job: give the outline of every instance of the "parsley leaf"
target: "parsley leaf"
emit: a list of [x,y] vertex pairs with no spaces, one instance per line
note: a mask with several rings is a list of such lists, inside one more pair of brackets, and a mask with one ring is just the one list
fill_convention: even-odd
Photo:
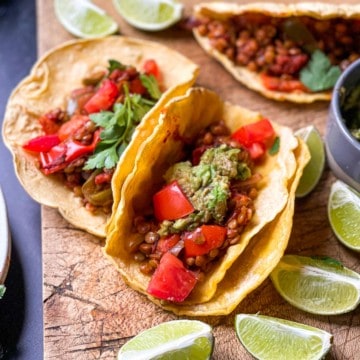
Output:
[[333,87],[341,73],[340,67],[331,65],[329,58],[323,52],[319,50],[315,50],[312,55],[310,60],[305,68],[301,70],[300,75],[300,79],[303,84],[313,91],[320,91],[329,89]]

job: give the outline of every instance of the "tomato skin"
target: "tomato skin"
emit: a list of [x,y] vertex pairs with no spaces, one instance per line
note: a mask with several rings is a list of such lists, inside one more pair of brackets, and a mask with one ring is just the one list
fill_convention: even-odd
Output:
[[108,79],[105,79],[98,90],[96,92],[86,103],[84,106],[84,110],[89,114],[99,112],[102,110],[106,110],[110,109],[115,102],[119,94],[118,86],[112,81]]
[[63,141],[70,137],[72,135],[79,129],[84,126],[85,123],[90,120],[88,116],[86,115],[73,115],[70,120],[62,124],[60,128],[59,127],[58,135],[61,141]]
[[175,220],[185,216],[193,212],[194,208],[181,189],[177,181],[173,181],[173,182],[167,185],[158,192],[154,194],[153,199],[154,215],[158,221],[169,220]]
[[[184,239],[185,253],[185,257],[194,257],[199,255],[203,255],[209,253],[213,249],[220,247],[223,243],[226,237],[227,230],[225,227],[216,225],[203,225],[194,231],[185,235]],[[205,241],[201,244],[196,243],[197,239]]]
[[30,140],[25,144],[22,147],[26,150],[36,152],[46,152],[50,150],[53,147],[59,144],[60,142],[58,135],[54,134],[50,134],[52,135],[42,135],[34,138]]
[[147,288],[148,294],[160,299],[177,302],[181,302],[185,300],[193,289],[197,281],[195,274],[191,271],[185,268],[185,267],[181,260],[169,252],[167,252],[162,257],[159,264],[151,278]]
[[231,136],[231,138],[237,141],[245,147],[250,153],[251,159],[257,159],[262,156],[265,152],[266,148],[268,148],[272,145],[276,135],[275,131],[271,123],[268,119],[261,119],[259,121],[245,125],[240,128],[234,132]]

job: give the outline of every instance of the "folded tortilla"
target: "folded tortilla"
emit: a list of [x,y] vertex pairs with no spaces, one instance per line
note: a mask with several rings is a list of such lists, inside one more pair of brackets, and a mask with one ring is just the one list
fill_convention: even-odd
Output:
[[[15,88],[8,101],[3,124],[3,134],[4,142],[13,154],[15,169],[17,175],[22,185],[31,197],[38,202],[44,205],[57,208],[66,220],[76,227],[98,236],[105,237],[105,229],[109,216],[103,213],[92,214],[84,208],[80,199],[55,176],[46,176],[37,167],[34,157],[22,149],[22,145],[30,139],[42,134],[42,130],[37,118],[45,113],[56,108],[65,109],[66,103],[71,91],[82,86],[82,80],[97,70],[103,70],[107,68],[109,59],[113,59],[127,65],[132,65],[138,68],[148,59],[155,59],[163,76],[163,84],[166,90],[159,101],[143,119],[135,131],[131,142],[121,157],[116,170],[117,186],[121,186],[128,174],[132,171],[134,159],[140,146],[151,134],[158,120],[160,110],[170,98],[183,94],[194,82],[198,73],[198,66],[177,52],[165,46],[152,42],[120,36],[112,36],[107,38],[87,40],[74,40],[61,45],[52,50],[39,59],[32,69],[30,74]],[[119,193],[115,191],[114,198],[115,207],[119,200]]]
[[[227,2],[200,3],[194,7],[194,16],[197,18],[207,17],[211,19],[226,20],[234,16],[249,13],[256,13],[275,17],[286,18],[306,16],[322,20],[335,18],[352,19],[360,19],[360,5],[342,4],[331,4],[312,2],[296,3],[290,4],[270,3],[252,2],[244,4],[231,3]],[[201,36],[196,26],[193,31],[194,36],[201,47],[212,57],[221,63],[227,71],[233,75],[235,79],[250,89],[255,91],[270,99],[281,101],[285,100],[297,103],[310,103],[319,100],[330,100],[332,92],[331,90],[316,92],[303,92],[298,90],[293,92],[284,92],[267,89],[262,82],[260,74],[249,70],[244,66],[238,66],[225,55],[213,47],[206,36]]]
[[[114,192],[120,192],[118,207],[113,209],[113,215],[106,241],[105,252],[115,264],[128,285],[138,291],[145,294],[150,278],[142,273],[130,250],[130,245],[139,235],[133,232],[133,220],[135,216],[144,213],[151,206],[152,196],[164,181],[163,176],[168,168],[174,163],[180,161],[181,151],[184,145],[184,138],[188,142],[195,138],[200,131],[212,123],[223,120],[232,133],[243,125],[262,119],[262,115],[239,106],[224,102],[212,91],[201,88],[191,88],[185,95],[171,100],[162,110],[159,122],[148,141],[140,148],[133,171],[125,181],[123,185],[116,188],[117,181],[114,177]],[[195,314],[191,309],[199,304],[207,304],[218,292],[222,293],[222,288],[217,285],[226,279],[227,273],[255,236],[276,219],[280,213],[286,212],[286,216],[290,216],[287,209],[290,198],[293,204],[294,198],[290,197],[291,185],[295,176],[305,165],[308,160],[299,163],[296,152],[299,146],[299,141],[288,127],[272,123],[280,140],[280,148],[278,153],[274,155],[267,154],[264,160],[255,166],[254,172],[259,173],[263,176],[255,203],[255,215],[242,234],[240,242],[229,247],[225,255],[205,277],[204,281],[199,282],[186,300],[180,304],[172,304],[149,297],[153,301],[164,307],[176,312]],[[283,252],[283,246],[273,248],[273,259],[278,259],[277,255]],[[285,233],[290,234],[291,222],[283,224]],[[275,260],[269,264],[276,266]],[[265,278],[259,278],[259,284]],[[288,237],[283,240],[285,245]],[[234,283],[233,286],[242,286]]]

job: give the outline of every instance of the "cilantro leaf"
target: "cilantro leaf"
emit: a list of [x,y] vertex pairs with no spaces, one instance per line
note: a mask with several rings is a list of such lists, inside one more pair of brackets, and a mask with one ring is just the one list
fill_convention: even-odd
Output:
[[159,88],[158,83],[154,75],[150,74],[152,75],[141,74],[140,77],[140,79],[143,85],[148,91],[152,98],[157,100],[160,98],[161,94],[161,92]]
[[277,136],[274,141],[274,142],[271,147],[268,151],[268,152],[270,155],[274,155],[278,153],[279,152],[280,144],[280,138]]
[[312,55],[310,60],[305,68],[301,70],[300,75],[300,79],[303,84],[313,91],[320,91],[329,89],[333,87],[341,73],[340,67],[332,65],[328,57],[323,52],[319,50],[315,50]]
[[110,59],[109,62],[108,70],[110,74],[113,70],[117,69],[124,70],[126,69],[126,66],[121,63],[120,62],[116,60]]
[[90,119],[103,129],[100,134],[100,141],[97,145],[93,155],[88,158],[83,170],[86,170],[115,167],[121,155],[124,151],[131,140],[132,135],[136,127],[143,117],[151,108],[156,102],[142,98],[139,94],[131,95],[129,93],[128,87],[124,85],[125,98],[124,103],[115,104],[112,111],[103,111],[99,113],[90,115]]

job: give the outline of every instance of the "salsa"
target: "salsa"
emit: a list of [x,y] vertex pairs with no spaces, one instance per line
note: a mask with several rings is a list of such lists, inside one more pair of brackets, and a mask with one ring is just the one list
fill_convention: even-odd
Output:
[[[133,248],[134,258],[139,264],[139,271],[151,277],[147,292],[156,297],[164,300],[180,302],[187,298],[198,281],[202,281],[204,277],[226,252],[228,247],[238,243],[245,228],[250,222],[256,210],[254,202],[257,196],[257,189],[261,174],[254,172],[255,165],[272,146],[276,139],[276,134],[271,124],[266,118],[255,123],[243,126],[232,134],[222,122],[213,124],[202,132],[192,145],[186,144],[186,156],[183,161],[173,164],[164,174],[164,186],[154,193],[152,201],[152,212],[148,214],[138,214],[134,219],[134,232],[138,234],[139,241]],[[262,157],[247,150],[252,148],[255,143],[262,149]]]
[[110,213],[113,200],[112,196],[111,183],[113,173],[121,155],[131,140],[133,132],[144,116],[156,103],[161,95],[161,73],[155,61],[151,59],[144,62],[142,72],[133,66],[122,64],[116,60],[111,59],[106,70],[94,73],[82,80],[83,86],[73,90],[69,96],[66,109],[54,109],[42,115],[38,120],[44,133],[23,144],[23,149],[37,155],[39,169],[47,176],[57,176],[78,196],[82,198],[85,208],[92,212],[100,210],[106,213]]

